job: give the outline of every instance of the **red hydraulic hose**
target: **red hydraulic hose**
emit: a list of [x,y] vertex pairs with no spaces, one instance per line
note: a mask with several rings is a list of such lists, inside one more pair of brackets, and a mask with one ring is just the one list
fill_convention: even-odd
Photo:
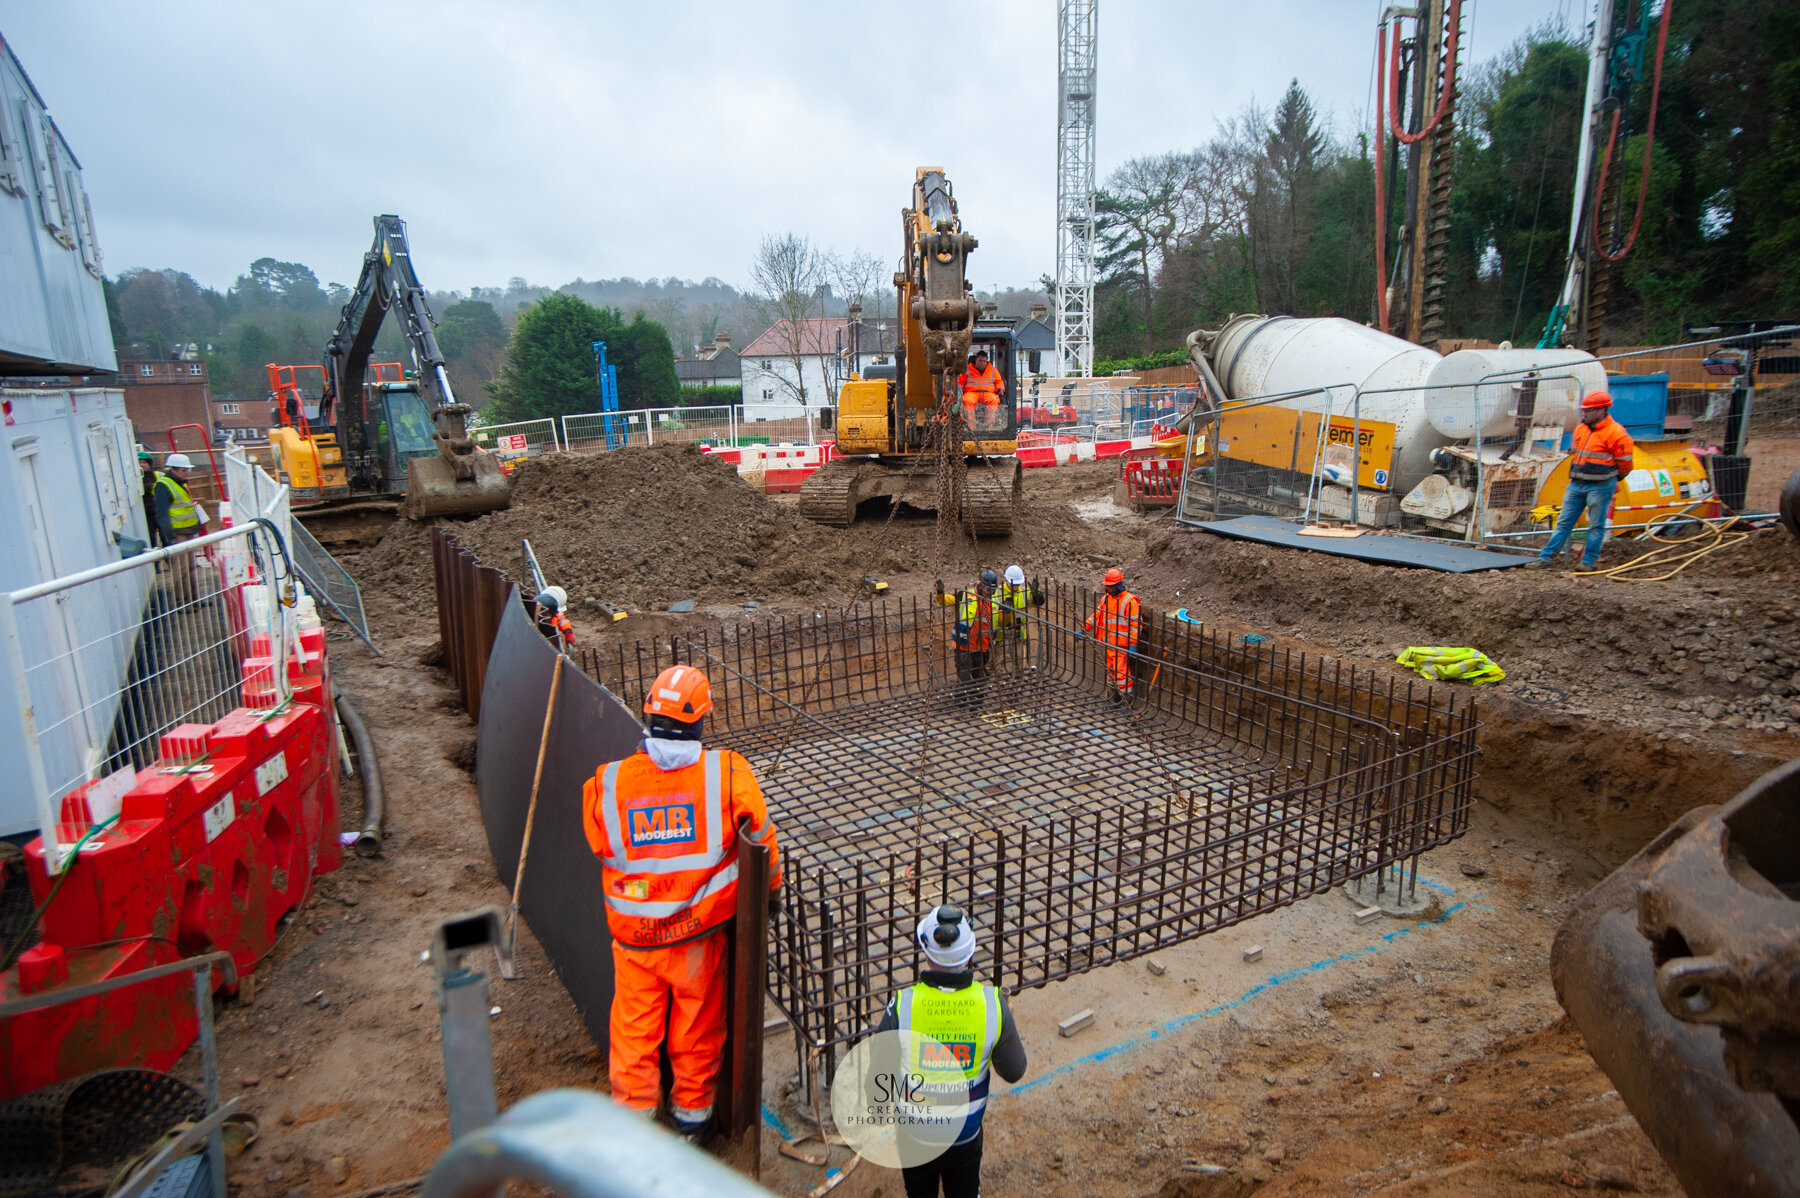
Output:
[[1649,185],[1660,84],[1673,0],[1664,0],[1659,26],[1659,33],[1641,177],[1634,220],[1625,242],[1615,255],[1598,244],[1600,205],[1620,124],[1620,111],[1615,109],[1600,172],[1597,178],[1592,219],[1596,242],[1594,249],[1596,257],[1608,263],[1618,263],[1628,255],[1639,232]]
[[1393,134],[1402,145],[1414,145],[1435,132],[1447,114],[1454,94],[1458,56],[1457,51],[1460,29],[1460,0],[1450,0],[1448,14],[1449,34],[1445,48],[1448,64],[1435,112],[1418,132],[1410,134],[1404,132],[1397,126],[1401,111],[1398,92],[1398,70],[1400,46],[1400,17],[1393,20],[1393,41],[1391,55],[1384,69],[1389,111],[1387,118]]
[[[1375,169],[1374,186],[1375,208],[1376,309],[1378,329],[1387,334],[1390,325],[1386,271],[1386,234],[1387,216],[1384,189],[1384,164],[1386,139],[1385,87],[1378,87],[1376,91],[1375,138]],[[1387,59],[1387,28],[1385,24],[1378,24],[1377,70],[1383,69]]]

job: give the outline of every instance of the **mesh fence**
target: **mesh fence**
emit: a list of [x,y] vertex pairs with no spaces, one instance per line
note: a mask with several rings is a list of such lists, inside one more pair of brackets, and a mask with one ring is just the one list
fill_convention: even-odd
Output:
[[505,457],[523,457],[558,451],[561,447],[557,432],[557,421],[545,418],[470,429],[470,436],[478,446]]

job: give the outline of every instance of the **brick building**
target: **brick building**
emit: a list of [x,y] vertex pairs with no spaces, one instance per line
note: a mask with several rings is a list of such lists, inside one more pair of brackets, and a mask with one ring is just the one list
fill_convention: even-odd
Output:
[[196,423],[206,429],[215,446],[230,440],[259,442],[267,439],[269,410],[266,400],[242,401],[233,397],[215,398],[212,394],[204,361],[162,360],[120,362],[119,381],[125,395],[125,405],[140,442],[155,452],[166,452],[179,448],[193,450],[199,441],[191,429],[177,437],[178,447],[170,442],[169,429]]

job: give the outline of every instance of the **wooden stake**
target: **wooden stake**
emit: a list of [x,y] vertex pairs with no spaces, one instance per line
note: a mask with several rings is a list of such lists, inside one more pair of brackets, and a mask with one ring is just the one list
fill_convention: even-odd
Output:
[[[542,774],[547,753],[547,745],[556,703],[565,655],[559,652],[553,670],[545,716],[528,807],[527,817],[509,910],[508,945],[513,941],[519,912],[519,900],[529,852]],[[516,971],[510,972],[502,969],[503,976],[510,979],[516,975]]]

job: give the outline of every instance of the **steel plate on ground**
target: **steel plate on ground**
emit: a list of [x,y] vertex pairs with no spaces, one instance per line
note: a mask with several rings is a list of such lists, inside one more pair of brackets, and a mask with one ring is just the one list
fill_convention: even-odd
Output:
[[1360,559],[1377,564],[1460,573],[1466,573],[1520,566],[1534,559],[1526,555],[1495,552],[1459,543],[1375,535],[1346,539],[1308,537],[1301,535],[1301,526],[1271,516],[1252,515],[1211,522],[1183,521],[1187,527],[1204,532],[1279,546]]

